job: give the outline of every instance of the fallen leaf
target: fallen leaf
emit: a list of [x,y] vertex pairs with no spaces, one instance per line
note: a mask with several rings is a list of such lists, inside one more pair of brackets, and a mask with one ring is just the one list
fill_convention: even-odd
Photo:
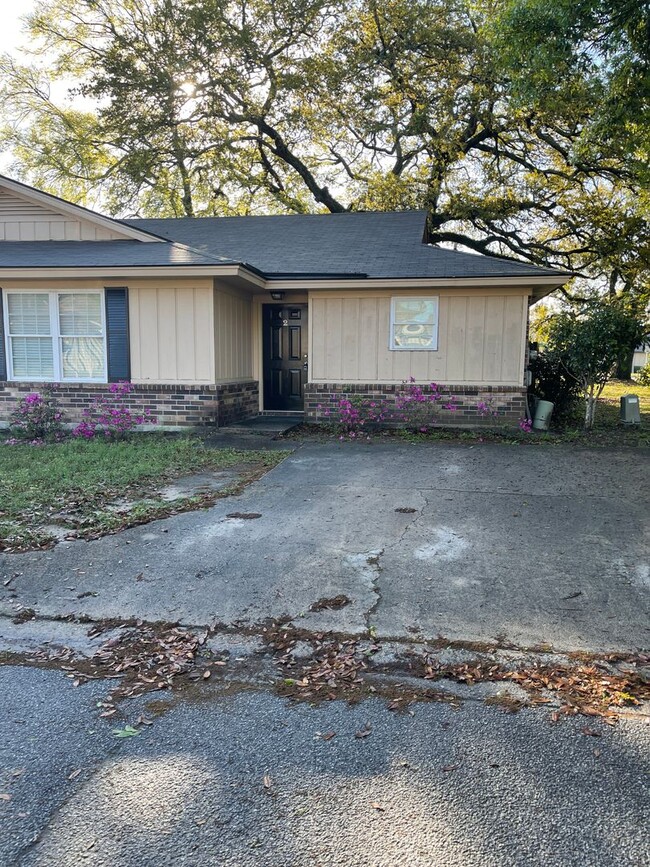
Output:
[[10,794],[6,793],[0,793],[0,800],[2,801],[6,801],[6,802],[10,801],[12,797]]
[[336,732],[332,731],[321,735],[321,739],[325,741],[329,741],[330,740],[336,736]]
[[581,729],[581,733],[586,736],[597,737],[602,737],[601,733],[586,726]]
[[206,669],[203,673],[202,677],[204,678],[202,679],[206,679],[210,678],[211,674],[210,670]]
[[263,779],[263,784],[265,789],[269,790],[272,786],[272,779],[269,775],[265,775]]
[[198,826],[202,826],[207,823],[207,819],[196,819],[194,823]]
[[445,772],[449,772],[457,769],[461,766],[459,764],[455,764],[453,765],[447,765],[442,767],[442,771]]
[[601,755],[601,750],[597,748],[593,750],[593,753],[596,758],[599,758]]
[[128,737],[132,737],[140,734],[139,730],[127,724],[123,729],[114,729],[112,733],[116,737],[123,738]]
[[81,772],[81,768],[74,770],[67,778],[69,781],[75,779]]
[[383,812],[385,811],[385,808],[380,804],[376,802],[371,802],[371,807],[378,811]]
[[359,730],[355,733],[355,738],[360,739],[365,738],[371,734],[371,727],[368,722],[363,729]]
[[142,715],[141,715],[136,719],[136,724],[139,725],[152,726],[153,722]]

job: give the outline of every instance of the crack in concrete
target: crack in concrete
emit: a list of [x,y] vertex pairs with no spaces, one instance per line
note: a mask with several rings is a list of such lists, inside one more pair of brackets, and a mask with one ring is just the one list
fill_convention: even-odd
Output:
[[396,541],[386,546],[386,549],[390,549],[398,547],[404,540],[409,532],[423,519],[425,511],[429,506],[429,498],[420,490],[415,492],[420,497],[423,502],[418,511],[414,514],[412,519],[405,524]]
[[372,635],[373,626],[371,620],[376,613],[382,600],[382,595],[379,581],[382,570],[380,559],[384,552],[383,548],[378,551],[368,552],[366,563],[372,568],[371,589],[375,596],[375,601],[365,613],[365,622],[368,633]]
[[[499,634],[491,641],[475,640],[470,637],[450,638],[440,635],[435,638],[418,634],[406,635],[397,633],[381,635],[382,645],[393,645],[397,647],[456,648],[482,652],[505,652],[511,654],[528,654],[537,657],[566,659],[568,655],[591,660],[611,657],[632,658],[641,651],[612,647],[601,647],[596,650],[587,651],[558,647],[543,642],[532,645],[515,644]],[[163,621],[147,621],[134,618],[94,618],[87,615],[51,615],[36,613],[31,619],[19,624],[13,624],[13,615],[0,612],[0,665],[6,664],[2,656],[11,653],[28,654],[32,651],[16,650],[11,635],[3,632],[3,622],[11,625],[16,633],[28,632],[30,623],[39,624],[55,624],[61,627],[69,626],[75,631],[79,646],[66,643],[63,635],[43,640],[41,645],[50,649],[60,648],[79,651],[81,643],[79,632],[87,630],[94,626],[103,625],[107,628],[103,635],[108,635],[112,630],[143,625],[160,625]],[[268,619],[247,624],[213,621],[209,623],[192,623],[179,620],[164,624],[207,634],[209,638],[224,636],[246,638],[265,636]],[[356,556],[378,558],[376,563],[367,565],[372,566],[371,589],[378,597],[365,616],[370,617],[376,610],[381,599],[381,590],[376,584],[382,569],[379,558],[385,554],[385,549],[362,553]],[[360,640],[363,636],[363,631],[327,631],[336,640]],[[87,646],[88,652],[94,652],[98,641],[88,638]],[[297,622],[287,615],[286,622]],[[30,638],[20,636],[22,644]],[[314,635],[321,634],[321,630],[315,629]]]

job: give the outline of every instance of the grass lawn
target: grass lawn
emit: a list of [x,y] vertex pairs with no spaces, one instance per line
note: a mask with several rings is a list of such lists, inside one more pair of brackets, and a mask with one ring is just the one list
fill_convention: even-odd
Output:
[[[16,551],[49,546],[55,537],[48,526],[56,525],[76,536],[93,537],[177,512],[209,505],[219,497],[234,493],[282,460],[288,452],[243,451],[205,447],[199,438],[182,438],[146,434],[119,442],[73,440],[45,446],[0,445],[0,550]],[[191,473],[232,469],[235,481],[221,491],[203,493],[167,501],[160,496],[160,488],[170,481]]]
[[[641,413],[646,415],[646,423],[650,423],[650,386],[643,386],[636,382],[622,381],[614,380],[607,384],[601,398],[601,403],[615,405],[616,411],[618,415],[620,397],[627,394],[635,394],[639,396]],[[603,407],[599,405],[599,411]]]
[[[585,432],[582,428],[582,404],[577,411],[574,425],[564,431],[557,433],[566,441],[576,441],[586,445],[597,445],[614,446],[618,445],[635,446],[650,446],[650,386],[642,386],[636,382],[622,381],[611,381],[605,388],[598,402],[593,431]],[[640,426],[623,426],[620,421],[620,397],[627,394],[635,394],[639,397],[641,420]]]

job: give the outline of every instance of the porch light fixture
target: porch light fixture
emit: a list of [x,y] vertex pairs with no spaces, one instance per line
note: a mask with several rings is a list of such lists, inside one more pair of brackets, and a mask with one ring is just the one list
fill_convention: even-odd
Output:
[[271,291],[270,294],[272,299],[277,301],[281,301],[284,297],[286,292],[282,291]]

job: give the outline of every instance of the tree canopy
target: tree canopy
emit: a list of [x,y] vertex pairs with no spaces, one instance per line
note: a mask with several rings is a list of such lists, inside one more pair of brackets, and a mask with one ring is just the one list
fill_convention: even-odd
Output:
[[47,0],[27,24],[35,55],[31,64],[3,58],[4,145],[15,155],[15,171],[28,181],[71,199],[92,204],[94,194],[111,214],[159,216],[427,208],[430,240],[564,268],[600,290],[647,299],[650,283],[650,56],[650,4],[645,0],[372,0]]

